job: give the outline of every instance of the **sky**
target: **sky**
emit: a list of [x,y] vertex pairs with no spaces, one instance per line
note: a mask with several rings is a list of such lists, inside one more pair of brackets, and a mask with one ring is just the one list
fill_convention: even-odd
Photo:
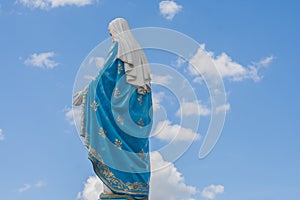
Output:
[[[80,200],[95,200],[102,190],[102,184],[94,173],[85,148],[75,126],[79,111],[72,108],[73,87],[77,80],[76,75],[82,63],[96,46],[110,37],[106,27],[113,18],[120,17],[126,18],[132,28],[155,27],[166,28],[185,35],[197,42],[199,48],[185,60],[169,52],[152,49],[145,50],[150,63],[160,63],[181,74],[188,81],[196,95],[196,100],[192,100],[187,96],[182,99],[176,99],[178,95],[155,83],[152,89],[156,122],[150,140],[152,152],[151,167],[167,166],[152,173],[150,200],[183,200],[270,200],[297,199],[300,194],[300,128],[299,117],[300,109],[298,48],[300,44],[299,1],[259,0],[246,1],[236,0],[221,1],[213,0],[184,1],[92,0],[24,0],[8,1],[0,0],[0,91],[1,95],[0,114],[0,199],[21,200],[49,199]],[[199,159],[199,150],[204,141],[213,113],[211,95],[205,76],[212,73],[208,63],[213,63],[218,72],[226,91],[226,102],[218,107],[218,112],[226,112],[225,122],[219,140],[211,152],[204,159]],[[192,145],[178,158],[171,161],[166,159],[159,149],[167,145],[174,140],[178,145],[187,142]],[[177,79],[159,70],[154,70],[153,81],[162,85],[174,85]],[[194,129],[184,126],[180,121],[180,114],[187,119],[195,119],[200,116],[199,128]],[[101,67],[105,55],[100,55],[94,62]],[[90,80],[91,76],[85,76],[86,80]]]

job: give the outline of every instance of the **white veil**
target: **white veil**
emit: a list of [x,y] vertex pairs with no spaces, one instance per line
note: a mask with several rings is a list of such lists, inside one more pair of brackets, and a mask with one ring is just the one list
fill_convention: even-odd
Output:
[[125,71],[126,77],[127,82],[132,85],[139,88],[143,87],[144,89],[149,90],[150,88],[150,67],[146,56],[143,50],[135,39],[126,20],[122,18],[117,18],[110,22],[108,28],[111,33],[113,40],[118,42],[118,53],[117,57],[124,62]]

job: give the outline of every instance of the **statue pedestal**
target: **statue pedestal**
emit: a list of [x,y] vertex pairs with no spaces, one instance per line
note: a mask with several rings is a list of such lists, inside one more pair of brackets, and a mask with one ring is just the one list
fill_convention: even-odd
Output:
[[98,200],[133,200],[135,199],[127,195],[123,195],[111,194],[103,194],[103,192],[100,196],[100,199]]
[[103,199],[105,198],[101,198],[98,200],[129,200],[126,198],[107,198]]

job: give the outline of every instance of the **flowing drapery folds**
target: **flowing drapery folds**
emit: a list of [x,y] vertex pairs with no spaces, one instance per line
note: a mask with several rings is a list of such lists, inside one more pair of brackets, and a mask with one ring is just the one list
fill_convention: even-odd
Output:
[[149,154],[149,136],[152,124],[152,102],[151,91],[142,91],[126,82],[126,74],[124,70],[124,62],[117,58],[118,46],[116,41],[111,48],[103,68],[95,79],[86,88],[83,93],[83,103],[82,114],[81,135],[84,139],[89,152],[89,158],[93,164],[94,170],[97,175],[102,181],[106,185],[116,194],[126,194],[135,197],[141,197],[148,196],[149,192],[150,167]]

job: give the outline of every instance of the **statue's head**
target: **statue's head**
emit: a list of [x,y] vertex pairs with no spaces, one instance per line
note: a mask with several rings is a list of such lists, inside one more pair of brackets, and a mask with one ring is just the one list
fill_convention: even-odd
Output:
[[118,39],[120,35],[121,34],[127,31],[130,31],[130,28],[128,22],[123,18],[117,18],[113,20],[109,23],[108,28],[110,35],[112,36],[113,40],[118,40]]

